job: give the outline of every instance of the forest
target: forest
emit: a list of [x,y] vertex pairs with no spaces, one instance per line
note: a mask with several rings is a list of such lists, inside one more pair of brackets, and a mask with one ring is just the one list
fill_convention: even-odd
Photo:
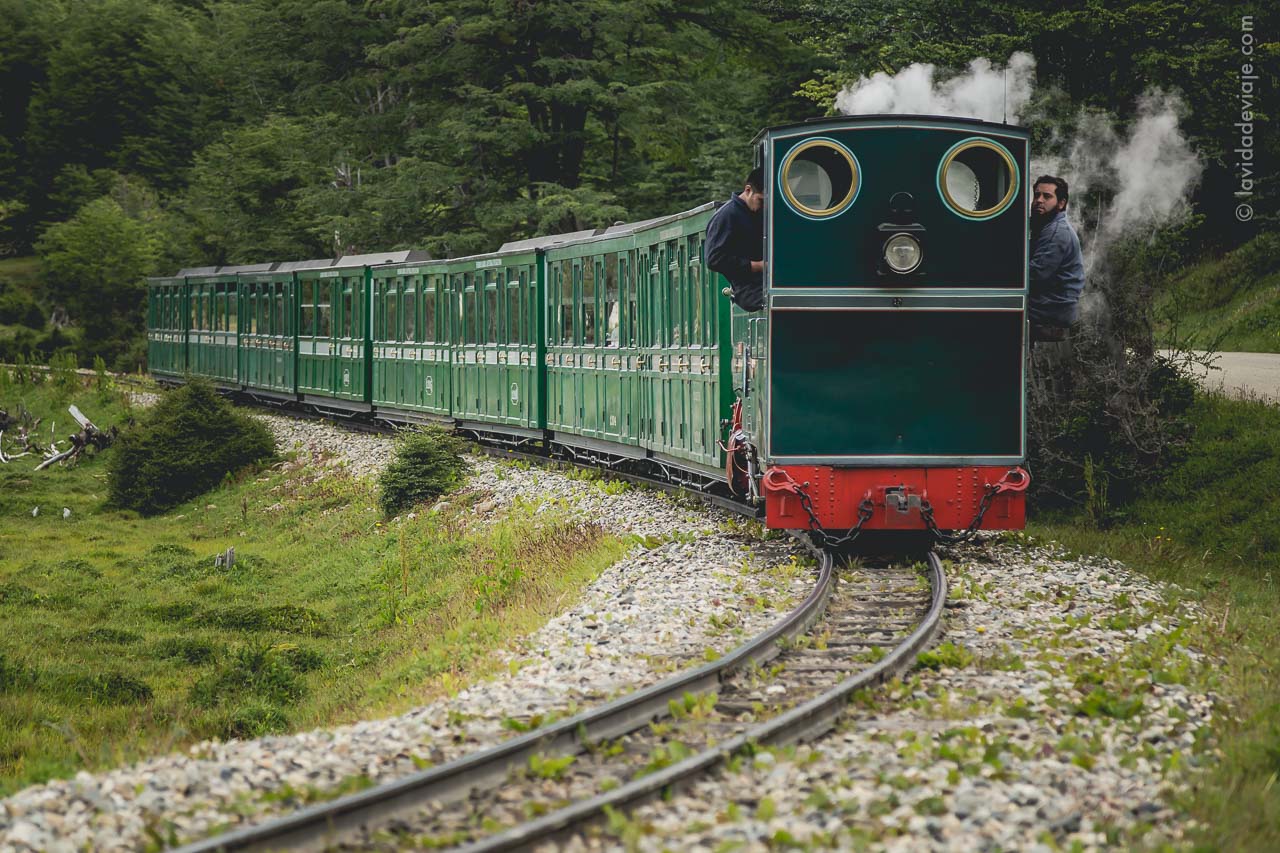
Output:
[[[494,249],[505,240],[655,216],[729,196],[750,167],[750,138],[766,126],[835,112],[839,94],[858,80],[928,62],[941,79],[982,57],[1001,67],[1018,51],[1035,57],[1035,84],[1025,122],[1042,150],[1066,150],[1062,133],[1083,115],[1103,116],[1123,130],[1152,91],[1176,95],[1180,129],[1202,165],[1188,215],[1158,234],[1135,235],[1168,248],[1159,263],[1177,265],[1232,249],[1275,224],[1277,146],[1274,121],[1279,15],[1265,4],[1225,4],[1208,0],[1074,0],[1051,7],[1022,0],[435,0],[0,0],[0,349],[0,358],[65,349],[124,368],[140,367],[143,278],[189,266],[336,256],[369,250],[414,247],[447,257]],[[1242,41],[1245,32],[1256,73],[1254,221],[1243,225],[1234,215],[1239,179]]]

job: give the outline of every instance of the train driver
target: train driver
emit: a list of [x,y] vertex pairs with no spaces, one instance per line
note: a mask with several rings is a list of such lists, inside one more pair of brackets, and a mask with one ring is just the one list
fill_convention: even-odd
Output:
[[1079,239],[1065,213],[1068,203],[1068,183],[1060,177],[1045,175],[1035,179],[1031,212],[1031,230],[1029,314],[1033,341],[1060,341],[1065,339],[1067,328],[1077,319],[1079,302],[1084,284],[1084,270]]
[[763,170],[757,167],[748,176],[742,191],[731,196],[729,201],[718,209],[708,225],[705,242],[705,255],[708,268],[722,274],[730,282],[733,302],[750,313],[764,308],[763,283]]

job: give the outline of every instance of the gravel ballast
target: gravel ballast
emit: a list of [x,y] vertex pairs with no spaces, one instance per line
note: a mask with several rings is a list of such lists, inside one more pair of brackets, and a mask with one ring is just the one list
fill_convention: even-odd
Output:
[[614,847],[622,835],[642,850],[765,850],[794,843],[815,848],[911,850],[1010,850],[1095,849],[1164,841],[1178,844],[1192,826],[1169,806],[1170,795],[1189,784],[1196,766],[1215,757],[1207,736],[1215,700],[1183,684],[1210,662],[1181,644],[1181,631],[1204,614],[1175,590],[1154,585],[1107,558],[1069,556],[1055,547],[1015,543],[958,549],[948,571],[953,587],[944,635],[911,676],[855,703],[835,734],[794,749],[766,751],[694,786],[685,795],[640,809],[613,837],[574,840],[567,849]]

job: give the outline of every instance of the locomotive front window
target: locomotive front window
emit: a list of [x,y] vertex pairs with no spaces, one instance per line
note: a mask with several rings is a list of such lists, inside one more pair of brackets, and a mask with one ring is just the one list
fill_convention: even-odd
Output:
[[843,212],[856,198],[860,180],[858,164],[850,151],[833,140],[819,138],[802,143],[790,152],[783,163],[780,182],[784,197],[791,208],[805,217],[826,218]]
[[1018,183],[1018,170],[1012,155],[1002,146],[989,140],[970,139],[958,143],[945,155],[939,168],[938,179],[939,190],[946,204],[957,214],[969,219],[986,219],[996,216],[1009,208],[1015,196]]

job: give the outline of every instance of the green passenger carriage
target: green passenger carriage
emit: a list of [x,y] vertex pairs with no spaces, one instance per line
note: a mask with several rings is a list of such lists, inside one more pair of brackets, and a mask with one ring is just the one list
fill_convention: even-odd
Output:
[[180,376],[187,372],[187,331],[188,327],[187,292],[185,279],[179,276],[148,279],[147,312],[148,366],[154,374],[171,377]]
[[239,383],[254,396],[276,399],[292,399],[296,392],[296,300],[294,276],[290,271],[269,271],[238,274],[239,340]]

